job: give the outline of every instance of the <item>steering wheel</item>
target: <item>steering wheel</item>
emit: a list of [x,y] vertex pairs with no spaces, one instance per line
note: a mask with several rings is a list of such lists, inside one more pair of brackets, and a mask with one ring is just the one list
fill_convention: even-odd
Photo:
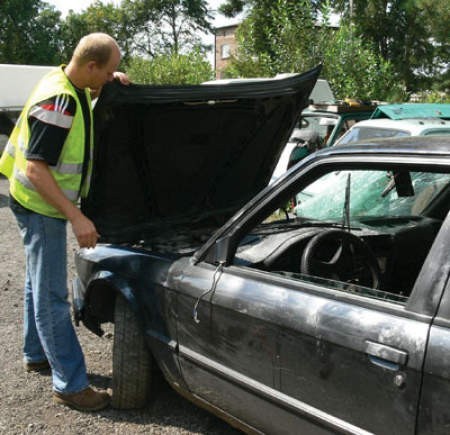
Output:
[[300,269],[302,273],[345,282],[357,284],[363,286],[374,288],[378,288],[380,279],[380,272],[377,260],[369,246],[365,241],[351,233],[343,230],[333,229],[321,232],[313,237],[307,244],[302,255]]

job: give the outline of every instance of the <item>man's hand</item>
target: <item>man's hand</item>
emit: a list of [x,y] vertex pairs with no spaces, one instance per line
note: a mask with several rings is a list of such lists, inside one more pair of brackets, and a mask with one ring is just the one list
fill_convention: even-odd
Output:
[[72,218],[71,222],[72,228],[74,234],[77,239],[80,248],[94,248],[100,236],[97,231],[93,222],[80,212],[76,217]]
[[27,176],[44,200],[54,207],[71,222],[73,231],[76,237],[80,247],[95,247],[99,237],[94,224],[69,200],[65,196],[56,182],[47,165],[44,161],[40,161],[28,160],[26,172]]
[[[131,83],[126,73],[125,73],[117,71],[113,73],[113,80],[118,80],[121,84],[125,85],[129,85]],[[91,99],[93,100],[99,97],[100,94],[103,87],[101,87],[97,89],[90,89]]]
[[125,73],[117,71],[113,73],[114,80],[119,80],[121,84],[125,85],[129,85],[131,83],[126,73]]

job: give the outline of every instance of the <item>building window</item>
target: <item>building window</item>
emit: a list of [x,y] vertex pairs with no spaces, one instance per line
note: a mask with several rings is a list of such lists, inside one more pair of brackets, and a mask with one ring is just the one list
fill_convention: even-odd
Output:
[[223,44],[221,47],[221,57],[222,59],[226,59],[230,57],[230,45],[228,44]]

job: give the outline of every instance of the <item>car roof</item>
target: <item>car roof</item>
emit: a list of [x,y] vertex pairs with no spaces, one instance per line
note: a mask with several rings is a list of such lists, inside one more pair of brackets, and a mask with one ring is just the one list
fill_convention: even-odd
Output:
[[359,128],[366,127],[384,129],[388,129],[401,130],[409,132],[413,135],[418,135],[422,132],[431,129],[446,129],[450,128],[450,121],[437,118],[423,118],[399,120],[394,120],[386,118],[380,118],[376,119],[370,119],[361,121],[351,128]]
[[378,106],[373,115],[373,118],[388,117],[392,119],[396,119],[427,118],[443,118],[450,119],[450,104],[442,103],[399,103],[397,104],[385,104]]
[[319,151],[315,154],[337,155],[354,154],[385,154],[408,155],[414,154],[418,155],[450,157],[450,135],[437,135],[435,136],[413,136],[403,137],[375,138],[353,143],[348,145],[329,147]]
[[376,106],[365,105],[357,106],[342,105],[329,103],[327,104],[313,104],[304,109],[302,114],[311,116],[325,115],[338,117],[343,115],[364,114],[368,114],[372,115]]

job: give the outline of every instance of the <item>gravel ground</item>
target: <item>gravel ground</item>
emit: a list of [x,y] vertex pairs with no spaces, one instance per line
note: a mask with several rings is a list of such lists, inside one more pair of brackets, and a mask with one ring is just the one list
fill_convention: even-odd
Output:
[[[1,371],[0,386],[0,434],[173,434],[214,434],[235,435],[239,433],[217,418],[180,397],[164,381],[158,382],[156,394],[146,408],[138,411],[121,411],[110,409],[93,413],[83,413],[52,403],[51,375],[25,373],[22,366],[22,316],[24,269],[24,254],[18,230],[13,216],[7,204],[8,181],[0,176],[0,362]],[[112,328],[106,328],[108,332],[101,339],[82,327],[78,327],[77,331],[85,356],[91,384],[100,388],[109,388],[111,381],[111,366]],[[68,226],[69,240],[69,283],[74,273],[73,254],[76,249],[76,244]]]

